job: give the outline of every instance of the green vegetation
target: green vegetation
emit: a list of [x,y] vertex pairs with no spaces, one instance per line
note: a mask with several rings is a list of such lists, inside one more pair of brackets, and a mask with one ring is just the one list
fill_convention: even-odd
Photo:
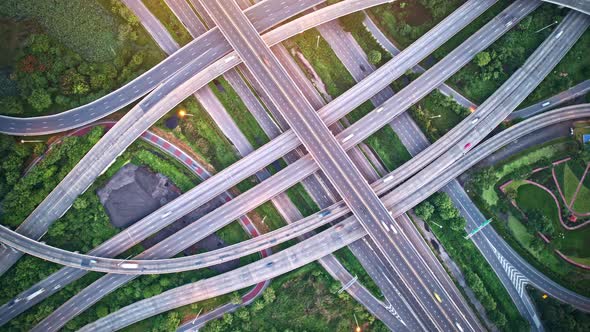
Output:
[[0,175],[0,201],[3,200],[6,194],[12,191],[14,186],[21,181],[21,173],[26,161],[34,151],[38,153],[42,152],[45,148],[43,144],[37,144],[33,145],[17,143],[16,139],[12,136],[0,135]]
[[175,160],[169,160],[172,158],[162,158],[163,155],[159,152],[150,151],[144,148],[145,149],[138,149],[132,152],[131,162],[136,165],[147,165],[152,171],[166,175],[181,191],[185,192],[191,189],[200,182],[193,177],[184,167],[179,164],[177,165]]
[[417,123],[431,142],[436,141],[459,123],[470,114],[470,111],[456,102],[452,97],[445,96],[437,90],[433,90],[430,94],[423,99],[416,105],[410,108],[412,117]]
[[379,331],[387,331],[385,326],[366,311],[361,305],[356,302],[346,292],[335,294],[341,287],[340,283],[334,280],[315,263],[312,263],[275,279],[267,290],[263,293],[263,297],[257,300],[251,305],[240,309],[234,313],[224,315],[222,319],[216,320],[211,322],[200,330],[207,332],[242,330],[247,331],[346,331],[355,329],[354,313],[364,330]]
[[384,33],[404,49],[417,39],[437,24],[461,5],[461,1],[453,0],[404,0],[371,8],[368,12]]
[[[513,248],[533,265],[559,283],[582,294],[588,294],[589,284],[585,271],[572,265],[557,257],[552,250],[557,249],[577,260],[585,260],[590,256],[586,244],[590,235],[590,229],[586,227],[575,231],[568,231],[561,226],[558,214],[566,218],[570,215],[564,208],[560,211],[549,193],[537,187],[519,181],[506,188],[506,195],[500,192],[498,186],[512,179],[516,180],[529,179],[541,184],[550,189],[555,196],[559,197],[550,169],[531,174],[532,170],[539,167],[552,167],[551,162],[569,156],[581,163],[579,146],[577,142],[570,139],[561,139],[524,151],[497,165],[479,170],[471,176],[468,188],[473,200],[484,213],[494,217],[493,226]],[[566,166],[562,164],[555,169],[558,181],[564,183]],[[537,231],[547,235],[551,241],[548,245],[537,235]],[[516,200],[520,211],[512,206],[510,199]],[[575,169],[574,174],[578,173],[577,167],[572,167]]]
[[527,288],[529,294],[535,303],[545,330],[550,331],[564,331],[581,332],[590,330],[590,314],[577,310],[571,306],[560,302],[550,297],[546,299],[542,299],[542,293],[532,288]]
[[[178,181],[182,187],[191,188],[199,182],[196,176],[182,166],[144,142],[136,142],[82,195],[75,201],[72,208],[52,225],[43,239],[49,244],[72,251],[86,252],[115,235],[119,231],[112,226],[94,190],[100,186],[127,162],[131,161],[139,165],[147,166],[169,177],[173,182]],[[66,137],[62,143],[54,147],[44,160],[34,167],[27,176],[20,178],[6,196],[3,202],[24,201],[20,198],[36,199],[38,191],[40,200],[53,188],[62,177],[102,135],[102,128],[97,127],[84,137]],[[185,273],[157,276],[143,276],[111,294],[68,324],[64,330],[74,330],[123,306],[144,298],[158,294],[168,289],[214,275],[213,270],[204,269]],[[3,277],[0,289],[0,301],[6,302],[35,283],[58,270],[60,266],[26,255],[14,265]],[[45,317],[72,296],[102,275],[98,273],[89,273],[84,277],[11,321],[0,330],[19,330],[28,329]],[[22,165],[17,157],[30,152],[34,146],[16,145],[10,137],[1,136],[0,147],[4,149],[13,149],[1,165],[7,170],[6,175],[11,174],[10,167],[14,167],[18,173]],[[220,238],[229,243],[235,243],[246,239],[246,234],[237,223],[233,223],[219,231]],[[14,220],[20,222],[39,202],[31,200],[34,205],[29,207],[12,204],[4,210],[3,220]],[[188,307],[178,309],[175,314],[167,314],[152,318],[162,329],[174,322],[178,323],[178,318],[191,312]],[[224,296],[204,302],[207,309],[211,309],[225,302]],[[257,258],[254,254],[239,262],[246,264]],[[51,174],[56,178],[48,180],[41,178],[47,174]],[[131,250],[136,253],[144,249],[140,245]],[[46,182],[32,182],[42,180]],[[39,188],[40,183],[45,185]]]
[[383,300],[383,296],[380,289],[378,287],[368,274],[364,268],[348,247],[335,251],[334,254],[346,269],[348,271],[353,275],[357,276],[361,284],[365,287],[377,298]]
[[366,142],[378,156],[385,166],[387,170],[391,171],[395,169],[411,159],[411,156],[398,137],[390,126],[386,126],[367,138]]
[[[188,98],[157,122],[157,126],[163,130],[170,132],[177,138],[187,144],[208,163],[218,170],[223,169],[238,160],[236,152],[228,141],[218,128],[214,122],[193,97]],[[187,116],[181,119],[178,127],[173,130],[168,129],[163,122],[171,116],[175,116],[181,108],[193,116]]]
[[[13,48],[10,52],[14,57],[5,61],[13,67],[9,76],[3,74],[0,107],[2,113],[13,115],[35,115],[60,112],[93,101],[134,78],[161,60],[162,56],[146,38],[137,21],[118,0],[112,3],[112,10],[119,18],[110,13],[97,4],[85,0],[71,4],[66,1],[44,1],[13,1],[3,2],[0,6],[0,13],[15,19],[25,18],[40,23],[47,33],[32,29],[33,33],[25,39],[12,43]],[[110,2],[103,0],[104,4],[110,6]]]
[[170,9],[170,8],[166,2],[162,0],[143,0],[143,2],[152,14],[162,23],[173,38],[177,42],[182,46],[188,43],[193,39],[182,23],[181,23],[177,17]]
[[[534,51],[550,34],[553,29],[547,29],[537,33],[542,28],[556,21],[561,21],[567,11],[551,5],[545,4],[521,21],[518,25],[503,36],[485,51],[478,54],[472,62],[451,78],[452,83],[465,93],[467,97],[478,103],[482,102],[487,98],[517,70]],[[585,51],[590,44],[590,34],[586,33],[582,39],[575,45],[557,67],[525,101],[523,106],[531,104],[568,88],[586,79],[590,71],[590,61],[586,61]],[[436,53],[441,56],[442,51]]]
[[69,1],[34,0],[7,0],[0,3],[0,15],[7,18],[20,19],[31,19],[37,22],[54,38],[69,48],[78,52],[86,59],[100,62],[113,60],[115,51],[120,51],[124,41],[117,39],[117,20],[104,8],[97,1],[83,0],[73,2]]
[[24,177],[20,176],[20,166],[16,166],[20,160],[22,166],[22,158],[23,148],[15,146],[7,158],[3,167],[6,172],[6,180],[7,188],[12,188],[6,192],[2,202],[3,207],[1,216],[4,225],[13,228],[17,227],[65,176],[91,147],[102,137],[102,128],[95,128],[88,135],[81,137],[65,137],[62,143],[54,148],[45,158]]
[[254,148],[258,148],[269,141],[267,136],[254,117],[237,94],[229,84],[223,77],[216,78],[216,80],[222,88],[218,88],[214,82],[210,83],[209,86],[243,133]]
[[301,212],[304,217],[308,216],[319,211],[320,209],[301,183],[297,183],[296,185],[292,187],[287,190],[287,194],[289,198],[297,208]]
[[[459,212],[453,205],[447,194],[441,193],[436,193],[425,201],[419,204],[414,210],[416,215],[428,222],[432,231],[441,242],[451,257],[457,264],[465,276],[468,284],[485,309],[488,316],[501,331],[522,331],[529,330],[526,321],[520,316],[509,295],[494,272],[473,243],[464,239],[465,233],[464,229],[466,222],[464,218],[460,216]],[[432,227],[433,222],[445,226],[444,228]]]
[[[332,96],[337,97],[349,89],[355,84],[354,80],[326,42],[324,39],[320,38],[320,46],[317,50],[315,46],[317,35],[317,31],[311,30],[295,36],[293,40],[296,44],[298,48],[310,62],[315,70],[322,79],[328,92]],[[387,167],[397,167],[402,163],[409,159],[409,154],[397,136],[390,127],[386,127],[377,132],[366,139],[365,143],[375,151],[378,155],[387,164]],[[374,109],[370,102],[365,102],[347,116],[352,124]]]

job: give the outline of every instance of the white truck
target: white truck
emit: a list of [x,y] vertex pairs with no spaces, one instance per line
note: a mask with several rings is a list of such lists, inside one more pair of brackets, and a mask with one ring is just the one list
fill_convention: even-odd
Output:
[[31,294],[24,299],[27,301],[29,301],[39,295],[43,293],[46,290],[43,288],[40,289]]

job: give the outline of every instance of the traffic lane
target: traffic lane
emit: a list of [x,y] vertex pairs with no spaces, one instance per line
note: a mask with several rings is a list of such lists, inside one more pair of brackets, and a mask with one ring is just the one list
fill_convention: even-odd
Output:
[[148,106],[149,106],[149,105],[148,104]]
[[[259,81],[273,99],[276,105],[280,107],[292,128],[300,128],[298,135],[302,140],[310,142],[305,146],[320,165],[326,164],[324,171],[329,178],[334,173],[331,180],[335,183],[346,183],[345,189],[340,194],[346,196],[359,195],[344,174],[354,175],[357,180],[355,185],[365,185],[370,193],[365,192],[361,199],[367,200],[372,192],[358,171],[346,156],[345,152],[338,144],[325,125],[289,80],[288,76],[257,33],[247,27],[252,27],[241,15],[239,8],[234,4],[225,8],[213,6],[220,4],[212,1],[205,1],[207,9],[214,12],[213,18],[226,16],[235,24],[240,26],[217,23],[226,36],[232,35],[237,38],[229,38],[230,42],[252,72],[257,74]],[[373,194],[374,198],[367,208],[359,206],[359,212],[362,211],[361,216],[372,217],[373,213],[377,212],[377,217],[386,220],[389,216],[385,209],[379,202],[378,198]],[[274,70],[274,75],[264,69],[261,58],[267,65],[271,65]],[[256,50],[250,45],[255,42]],[[275,83],[278,74],[279,84]],[[297,110],[306,110],[300,114]]]
[[[393,303],[399,308],[399,313],[393,309],[388,308],[384,303],[376,299],[359,281],[352,283],[347,289],[348,293],[361,304],[365,305],[366,309],[385,324],[391,331],[417,331],[421,330],[426,331],[425,329],[419,329],[420,324],[418,320],[412,318],[412,313],[408,306],[404,305],[396,299]],[[333,278],[340,280],[343,286],[348,284],[352,281],[353,277],[336,258],[334,255],[327,255],[318,260],[319,262]],[[349,248],[360,242],[358,240],[348,244]]]
[[115,330],[141,319],[149,317],[158,312],[169,310],[182,305],[192,303],[246,287],[259,281],[269,279],[316,260],[360,238],[364,233],[362,227],[349,219],[343,222],[343,227],[337,230],[332,228],[319,234],[312,239],[301,242],[272,256],[232,271],[228,274],[210,278],[180,287],[151,298],[138,302],[120,310],[114,315],[88,325],[80,330],[99,330],[105,327]]
[[[367,115],[350,127],[352,136],[359,136],[362,140],[375,131],[368,128],[378,126],[384,121],[392,121],[391,116],[396,116],[400,109],[405,109],[427,94],[442,81],[455,72],[473,58],[475,54],[484,49],[508,29],[507,24],[511,22],[509,26],[513,25],[537,7],[540,2],[530,1],[516,1],[460,46],[434,66],[424,75],[415,80],[380,107]],[[410,161],[399,167],[382,181],[397,185],[427,165],[435,158],[439,156],[448,149],[480,122],[475,117],[485,114],[480,107],[469,119],[462,122],[446,133],[444,137],[423,150]],[[495,95],[488,99],[489,104],[499,97]],[[391,115],[384,120],[385,115]]]
[[207,29],[190,6],[187,1],[183,0],[164,0],[167,5],[193,38],[196,38],[200,35],[205,33]]
[[[275,195],[271,192],[269,192],[267,188],[279,188],[283,186],[289,186],[296,182],[298,177],[301,178],[312,172],[312,170],[317,169],[317,167],[309,167],[313,165],[309,157],[307,157],[308,163],[308,168],[297,167],[292,169],[295,170],[303,174],[298,175],[288,172],[291,168],[286,170],[281,174],[276,178],[270,179],[259,187],[257,187],[251,191],[244,193],[244,197],[239,197],[233,201],[233,204],[237,204],[241,200],[252,203],[250,196],[254,197],[258,197],[265,193],[271,196]],[[341,207],[332,207],[329,209],[332,213],[329,218],[340,217],[344,212],[340,209]],[[571,116],[571,114],[581,114],[579,110],[575,111],[579,113],[569,113],[561,114],[560,112],[558,117],[553,117],[552,119],[562,120],[566,116]],[[244,210],[235,209],[230,206],[224,207],[234,211],[234,215],[237,215],[242,212],[248,212]],[[291,179],[288,184],[280,185],[273,181],[281,181],[281,179]],[[549,118],[542,117],[542,125],[545,125],[551,121],[556,121]],[[88,257],[91,259],[96,259],[100,260],[102,258],[94,257]],[[42,249],[38,251],[46,252],[49,249]],[[501,146],[495,145],[495,149],[497,149]],[[233,216],[229,216],[225,218],[233,218]],[[520,131],[521,135],[524,131]],[[512,140],[515,138],[509,138]],[[131,259],[129,262],[133,262]],[[286,227],[291,228],[292,226]],[[502,134],[501,136],[506,136]],[[391,195],[387,197],[392,197]]]
[[475,168],[488,167],[496,164],[516,153],[520,152],[530,147],[559,138],[570,136],[570,128],[572,128],[573,121],[564,122],[558,123],[546,128],[542,131],[538,131],[517,139],[516,139],[503,149],[492,154],[474,166]]
[[[215,27],[202,36],[192,41],[151,69],[125,85],[121,88],[102,97],[91,103],[58,114],[32,118],[20,118],[5,116],[0,116],[0,132],[12,135],[23,135],[28,136],[49,134],[69,130],[90,123],[110,114],[130,104],[153,89],[173,74],[180,70],[198,55],[213,47],[227,46],[223,37]],[[260,31],[265,31],[287,18],[295,15],[317,4],[320,0],[302,0],[297,2],[288,2],[281,6],[274,6],[273,17],[264,12],[271,1],[262,1],[259,6],[254,6],[243,11]]]
[[226,62],[227,62],[227,61],[226,60]]
[[[222,7],[217,2],[207,1],[205,5],[221,30],[252,72],[258,74],[259,81],[271,96],[277,106],[282,106],[282,111],[290,125],[294,129],[309,151],[320,165],[324,165],[323,170],[340,191],[341,195],[361,222],[370,234],[385,227],[381,222],[392,219],[387,211],[356,169],[352,164],[327,128],[293,87],[284,71],[273,56],[269,49],[263,47],[262,39],[252,29],[248,29],[248,25],[240,15],[239,9],[234,5]],[[384,241],[383,236],[379,233],[371,235],[377,242]],[[368,189],[360,193],[358,187],[364,186]],[[269,70],[262,64],[264,59],[265,64],[275,70]],[[351,176],[361,179],[354,181],[353,187]],[[304,110],[300,115],[295,109]],[[331,155],[340,152],[336,157]]]
[[554,108],[559,105],[584,95],[590,91],[590,80],[586,80],[578,84],[549,98],[548,98],[528,107],[522,109],[511,113],[507,118],[507,120],[513,120],[518,118],[522,118],[524,119]]

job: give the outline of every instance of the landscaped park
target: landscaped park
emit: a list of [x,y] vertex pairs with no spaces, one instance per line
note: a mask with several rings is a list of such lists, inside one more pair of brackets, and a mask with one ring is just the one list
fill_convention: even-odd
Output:
[[496,220],[493,224],[517,250],[527,257],[530,262],[549,271],[564,284],[577,289],[587,294],[590,283],[587,272],[590,268],[590,248],[587,244],[590,239],[590,164],[583,146],[574,136],[572,139],[562,139],[523,152],[497,165],[480,170],[472,176],[471,183],[475,193],[479,196],[478,201]]

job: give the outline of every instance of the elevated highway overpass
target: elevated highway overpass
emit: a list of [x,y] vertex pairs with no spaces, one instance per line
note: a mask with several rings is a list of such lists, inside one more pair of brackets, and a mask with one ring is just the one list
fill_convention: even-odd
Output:
[[[284,273],[308,263],[301,259],[301,256],[313,258],[311,251],[318,255],[327,255],[324,248],[331,245],[337,247],[345,245],[340,241],[354,241],[366,235],[360,227],[356,230],[361,234],[340,236],[335,238],[332,232],[347,229],[352,225],[351,216],[337,226],[333,226],[328,231],[321,233],[305,244],[301,243],[282,252],[238,270],[229,272],[232,276],[226,275],[213,278],[177,288],[151,298],[133,304],[87,326],[83,330],[90,330],[98,328],[117,330],[134,322],[177,307],[227,293],[246,286],[240,283],[246,279],[248,283],[256,283],[257,279],[252,280],[252,274],[261,279],[277,276],[273,273]],[[466,162],[460,167],[454,167],[459,172],[450,174],[446,179],[449,180],[478,162],[487,155],[516,138],[525,135],[541,128],[550,123],[590,116],[590,105],[573,106],[543,114],[519,124],[492,138],[476,148],[464,158]],[[307,255],[297,255],[296,259],[286,258],[303,249]],[[436,186],[441,187],[445,180],[436,180]],[[398,210],[396,209],[396,213],[400,213],[405,207]],[[236,281],[240,286],[235,286]],[[213,294],[209,291],[214,289]],[[292,252],[287,253],[291,248]]]
[[[532,76],[524,75],[521,72],[520,80],[524,80],[521,84],[527,87],[524,89],[533,89],[536,84],[527,84],[532,82],[539,81],[543,76],[542,72],[551,69],[551,64],[555,64],[561,56],[559,52],[567,52],[567,47],[564,49],[556,46],[563,46],[556,42],[550,38],[547,43],[550,46],[541,47],[535,54],[536,56],[531,60],[527,61],[528,66],[527,64],[522,71],[523,72],[534,70],[538,71],[541,74]],[[575,29],[581,29],[583,32],[584,24],[584,20],[580,21],[582,22],[572,19],[566,20],[570,26],[566,25],[562,28],[573,29],[574,31],[578,31]],[[546,65],[550,68],[541,70],[542,69],[537,67],[540,66],[539,59],[541,58],[547,58],[552,60],[548,63],[549,62],[543,62],[543,65]],[[479,134],[479,139],[482,139],[487,134],[484,129],[483,131],[471,131],[476,139]],[[517,106],[519,102],[517,97],[515,100],[509,98],[511,103],[516,103]],[[547,49],[553,50],[553,52],[557,52],[552,55],[547,53]],[[510,87],[515,83],[509,82],[508,81],[507,86]],[[574,33],[572,35],[573,41],[577,38]],[[459,155],[462,155],[463,151],[458,151]],[[466,122],[473,124],[471,121],[466,120]],[[479,109],[486,109],[483,106]],[[480,123],[487,123],[485,120]],[[522,98],[526,97],[526,92]],[[453,152],[457,155],[457,150]],[[514,75],[518,78],[519,78],[519,75]],[[572,43],[572,39],[568,42]],[[518,79],[514,79],[514,81],[518,81]],[[506,88],[503,90],[511,90]],[[477,141],[474,138],[473,142]],[[484,125],[483,128],[487,128]],[[252,189],[256,191],[256,188]],[[560,51],[555,51],[557,49]],[[507,91],[502,92],[506,93]],[[507,95],[510,96],[510,93]],[[498,118],[498,115],[495,117]],[[507,98],[506,96],[503,98]],[[247,193],[243,195],[247,195]]]

